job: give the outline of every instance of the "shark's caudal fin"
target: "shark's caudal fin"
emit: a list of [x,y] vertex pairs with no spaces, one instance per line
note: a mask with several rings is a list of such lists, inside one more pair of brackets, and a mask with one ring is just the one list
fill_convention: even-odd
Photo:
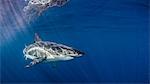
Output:
[[38,34],[36,32],[35,35],[34,42],[42,41]]

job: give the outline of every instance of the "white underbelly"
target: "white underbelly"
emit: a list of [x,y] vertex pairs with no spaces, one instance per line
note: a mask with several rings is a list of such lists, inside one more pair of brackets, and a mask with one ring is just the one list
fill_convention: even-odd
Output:
[[51,58],[47,57],[46,61],[62,61],[71,60],[75,57],[67,56],[56,56],[58,57],[54,56],[54,58],[49,57]]

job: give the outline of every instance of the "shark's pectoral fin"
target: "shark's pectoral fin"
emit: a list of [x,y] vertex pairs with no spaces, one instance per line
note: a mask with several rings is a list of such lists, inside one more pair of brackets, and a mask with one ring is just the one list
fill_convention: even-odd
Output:
[[35,58],[37,59],[33,59],[33,61],[31,61],[28,65],[24,66],[27,68],[31,67],[36,64],[38,64],[44,61],[46,59],[44,58]]

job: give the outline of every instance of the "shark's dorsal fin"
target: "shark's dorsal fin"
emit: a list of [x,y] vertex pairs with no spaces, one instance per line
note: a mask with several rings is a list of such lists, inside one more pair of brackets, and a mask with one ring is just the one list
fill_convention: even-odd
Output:
[[34,42],[42,41],[38,34],[36,32],[35,35]]

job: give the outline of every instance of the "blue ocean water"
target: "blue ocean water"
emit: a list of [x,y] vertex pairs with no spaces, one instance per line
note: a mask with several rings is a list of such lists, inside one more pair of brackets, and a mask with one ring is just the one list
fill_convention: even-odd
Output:
[[[149,67],[148,63],[149,59],[148,44],[149,35],[148,24],[148,12],[150,5],[148,4],[148,0],[70,0],[67,4],[62,7],[56,7],[50,8],[42,13],[41,16],[38,17],[29,24],[25,23],[24,19],[21,13],[22,9],[25,5],[24,0],[1,0],[0,3],[0,36],[0,48],[1,70],[1,74],[0,78],[2,83],[21,83],[25,82],[36,83],[69,83],[73,82],[84,83],[133,83],[149,83]],[[71,46],[85,52],[85,55],[79,58],[73,60],[61,62],[57,62],[57,67],[53,68],[51,63],[42,63],[30,68],[24,68],[25,65],[29,63],[29,61],[25,61],[22,51],[26,45],[33,43],[34,39],[34,33],[38,33],[43,40],[47,41],[51,41]]]

